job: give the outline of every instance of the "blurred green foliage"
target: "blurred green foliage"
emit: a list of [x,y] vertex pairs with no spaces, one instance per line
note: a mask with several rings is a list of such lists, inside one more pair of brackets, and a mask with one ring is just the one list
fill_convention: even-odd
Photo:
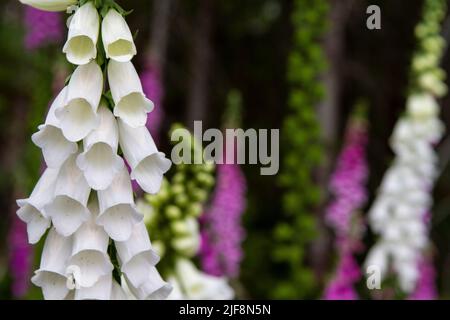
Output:
[[313,297],[317,289],[317,282],[305,259],[308,246],[316,235],[316,221],[315,214],[321,198],[321,193],[315,179],[315,174],[323,159],[323,146],[316,108],[324,96],[324,88],[320,78],[326,67],[326,62],[322,48],[322,38],[327,29],[327,15],[329,8],[328,2],[324,0],[311,1],[305,0],[296,0],[292,11],[293,37],[292,51],[288,58],[288,67],[287,76],[291,91],[288,102],[289,110],[284,123],[282,133],[283,158],[284,164],[280,178],[280,182],[285,191],[283,198],[284,215],[276,226],[274,232],[275,242],[272,253],[275,263],[279,264],[282,270],[280,278],[272,292],[272,297],[288,299]]

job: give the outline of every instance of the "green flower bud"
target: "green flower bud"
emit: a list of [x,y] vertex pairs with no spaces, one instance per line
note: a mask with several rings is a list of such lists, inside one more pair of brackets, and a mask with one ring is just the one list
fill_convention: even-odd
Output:
[[172,183],[178,184],[182,184],[184,181],[185,177],[184,173],[180,172],[177,172],[173,177],[172,181],[174,182]]
[[176,196],[182,194],[186,193],[185,192],[185,189],[183,185],[181,184],[174,184],[172,187],[172,193]]
[[205,202],[207,200],[208,196],[208,192],[205,192],[207,191],[200,189],[198,189],[194,191],[193,194],[192,193],[194,199],[200,202]]
[[178,194],[175,198],[175,202],[178,206],[182,207],[186,206],[189,202],[189,197],[184,193],[180,194]]
[[196,218],[200,216],[201,215],[203,210],[203,206],[199,203],[191,203],[188,208],[187,213],[188,215],[192,217],[196,217]]
[[172,230],[175,234],[175,236],[184,236],[188,234],[189,234],[189,227],[184,220],[174,220],[170,225],[170,226]]
[[180,218],[182,215],[181,209],[176,206],[172,205],[168,205],[165,210],[165,215],[171,220]]

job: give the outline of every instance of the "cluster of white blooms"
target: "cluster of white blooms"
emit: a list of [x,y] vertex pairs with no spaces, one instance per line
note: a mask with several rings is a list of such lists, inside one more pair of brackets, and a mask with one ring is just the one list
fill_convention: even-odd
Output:
[[369,213],[369,219],[373,231],[380,235],[380,239],[369,253],[366,264],[379,266],[381,273],[384,277],[388,272],[390,258],[393,270],[398,276],[400,286],[404,291],[409,292],[414,289],[418,275],[418,264],[428,244],[428,227],[426,223],[427,215],[431,207],[432,201],[430,193],[437,174],[437,157],[432,146],[439,140],[443,132],[443,127],[438,118],[438,106],[433,96],[429,94],[423,94],[409,97],[407,115],[397,123],[391,143],[393,149],[396,154],[396,158],[384,177],[377,197]]
[[384,177],[377,197],[369,213],[369,221],[374,232],[381,237],[370,251],[366,260],[366,267],[377,265],[384,279],[390,271],[396,274],[401,289],[408,293],[415,289],[419,274],[419,264],[429,243],[428,221],[432,202],[431,192],[438,173],[438,160],[434,148],[443,135],[444,127],[439,118],[439,108],[436,98],[445,94],[444,73],[438,66],[444,47],[444,40],[439,36],[440,22],[445,12],[445,1],[430,0],[425,2],[423,22],[418,25],[416,29],[419,44],[419,48],[414,57],[412,65],[412,93],[408,99],[406,114],[397,122],[391,141],[391,145],[396,157]]
[[[81,5],[69,19],[69,29],[68,38],[63,50],[69,61],[77,66],[68,83],[61,91],[52,104],[45,122],[32,137],[33,142],[42,149],[47,168],[28,199],[18,200],[19,209],[17,214],[26,223],[30,243],[37,243],[49,228],[39,269],[31,281],[42,289],[45,299],[116,299],[133,297],[137,299],[164,298],[170,294],[171,286],[163,281],[155,267],[160,259],[152,247],[141,213],[137,212],[130,179],[135,179],[146,192],[153,194],[159,191],[164,174],[172,164],[158,149],[145,126],[147,115],[153,108],[152,102],[144,95],[139,78],[133,65],[130,61],[137,52],[129,27],[121,14],[114,8],[106,8],[102,19],[92,1],[80,1]],[[42,9],[55,10],[65,10],[77,1],[21,0],[26,3]],[[119,147],[131,169],[131,176],[122,157],[118,155]],[[110,94],[105,92],[105,78],[107,73]],[[100,28],[103,43],[98,45]],[[99,66],[98,54],[103,55],[103,60]]]

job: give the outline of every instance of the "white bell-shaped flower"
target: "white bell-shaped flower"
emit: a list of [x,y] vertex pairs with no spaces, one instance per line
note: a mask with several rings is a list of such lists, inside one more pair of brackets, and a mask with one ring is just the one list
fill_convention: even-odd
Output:
[[192,262],[186,259],[179,259],[176,263],[176,270],[181,286],[184,290],[184,294],[187,299],[198,300],[229,300],[234,297],[234,293],[232,289],[228,284],[225,278],[212,276],[205,274],[198,270]]
[[[89,220],[84,223],[73,235],[73,246],[72,255],[69,261],[69,265],[78,267],[79,273],[75,275],[75,282],[82,287],[92,287],[101,277],[112,273],[113,266],[107,253],[109,242],[108,234],[104,231],[102,227],[97,225],[95,221],[98,215],[98,208],[97,199],[93,199],[88,206],[91,214]],[[109,286],[108,295],[111,290]]]
[[51,219],[56,229],[61,235],[66,236],[72,235],[83,223],[89,219],[90,214],[87,205],[91,189],[87,183],[82,172],[76,164],[76,155],[71,155],[63,165],[56,180],[54,196],[54,200],[44,207],[45,212]]
[[171,166],[171,161],[165,158],[164,153],[158,152],[155,144],[147,128],[143,127],[133,128],[120,119],[118,120],[119,128],[119,142],[126,159],[132,170],[131,174],[131,178],[136,180],[144,191],[151,194],[156,194],[159,190],[162,182],[163,174],[169,170]]
[[110,295],[110,300],[129,300],[129,298],[123,288],[114,280],[112,282],[111,294]]
[[110,9],[102,21],[102,38],[107,58],[110,58],[119,62],[125,62],[130,61],[137,52],[130,29],[123,16],[113,9]]
[[75,291],[75,300],[110,300],[113,286],[112,285],[113,282],[111,273],[103,276],[99,278],[99,279],[93,286],[89,287],[82,287],[76,290]]
[[61,131],[59,121],[54,114],[56,110],[63,107],[64,105],[67,93],[67,87],[65,87],[58,95],[55,99],[50,108],[44,125],[39,125],[39,131],[32,135],[32,140],[34,144],[41,148],[47,166],[55,168],[60,166],[71,154],[77,152],[78,148],[77,144],[66,139]]
[[103,76],[100,68],[94,60],[88,64],[77,67],[73,74],[67,87],[67,94],[65,106],[56,110],[56,116],[60,123],[61,130],[66,138],[70,141],[78,141],[84,138],[93,130],[98,126],[99,120],[97,116],[97,111],[101,98],[103,87]]
[[124,167],[124,163],[121,157],[117,155],[119,137],[117,123],[115,118],[110,110],[102,104],[98,110],[98,116],[100,120],[99,126],[86,137],[83,142],[84,148],[84,152],[79,155],[77,159],[77,164],[82,171],[90,187],[96,190],[105,190],[111,183],[120,170]]
[[148,270],[159,262],[159,257],[153,249],[149,237],[147,230],[144,223],[140,222],[134,226],[130,238],[125,241],[116,241],[115,243],[122,272],[126,275],[130,283],[135,287],[139,287],[147,280]]
[[108,65],[108,76],[110,88],[115,105],[114,111],[114,115],[120,118],[132,127],[145,126],[147,119],[147,113],[151,112],[154,107],[153,102],[147,99],[143,91],[141,82],[135,68],[131,62],[118,62],[111,59]]
[[62,237],[53,227],[49,232],[47,236],[41,258],[40,266],[31,280],[33,284],[42,288],[43,293],[45,300],[60,300],[65,298],[69,292],[69,288],[67,286],[66,269],[68,258],[70,257],[72,249],[72,237]]
[[37,243],[45,232],[50,226],[50,220],[44,210],[44,206],[51,202],[54,196],[54,190],[56,181],[59,171],[58,169],[47,168],[36,185],[33,191],[28,199],[20,199],[16,201],[20,209],[17,212],[18,217],[27,224],[27,230],[29,242],[33,244]]
[[71,6],[76,4],[78,0],[20,0],[21,3],[28,5],[41,10],[48,11],[65,11]]
[[71,18],[69,26],[68,38],[63,48],[63,52],[66,54],[67,60],[71,63],[78,65],[83,65],[88,63],[97,56],[97,44],[99,33],[99,28],[100,22],[98,13],[92,1],[89,1],[78,9]]
[[129,288],[132,294],[140,300],[162,300],[167,298],[170,294],[172,290],[171,285],[164,281],[155,267],[151,267],[150,269],[146,271],[146,279],[142,285],[138,287],[134,287],[129,278],[125,275]]
[[104,227],[105,230],[112,239],[118,241],[124,241],[129,239],[132,233],[134,227],[138,222],[142,221],[143,217],[137,210],[134,201],[132,187],[130,177],[124,165],[116,176],[108,189],[98,191],[98,195],[100,211],[100,215],[97,219],[97,224]]

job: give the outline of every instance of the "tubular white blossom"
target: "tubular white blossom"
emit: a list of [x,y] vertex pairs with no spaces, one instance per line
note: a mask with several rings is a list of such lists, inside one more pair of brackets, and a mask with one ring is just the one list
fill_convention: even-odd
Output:
[[82,223],[88,220],[90,215],[87,205],[89,195],[91,190],[84,177],[83,174],[76,164],[76,155],[71,155],[63,165],[56,181],[53,201],[48,204],[44,207],[45,212],[51,219],[57,231],[64,236],[70,236],[80,227]]
[[75,300],[110,300],[113,286],[112,278],[112,274],[110,273],[99,278],[99,279],[93,286],[89,287],[81,287],[75,291]]
[[136,288],[144,284],[148,279],[148,270],[157,264],[160,258],[152,248],[148,233],[144,223],[140,222],[134,226],[131,236],[127,241],[115,241],[118,256],[122,271],[127,277],[130,283]]
[[114,113],[115,116],[119,117],[129,125],[134,127],[145,126],[147,119],[147,114],[153,110],[154,106],[152,102],[144,94],[140,80],[135,68],[131,62],[118,62],[111,59],[108,65],[108,77],[112,95],[115,104]]
[[158,152],[155,144],[147,128],[143,127],[134,128],[128,125],[123,121],[119,119],[118,121],[119,127],[119,140],[121,148],[132,170],[131,174],[131,178],[136,180],[145,192],[152,194],[156,193],[159,191],[162,181],[163,174],[169,170],[171,165],[171,161],[165,158],[164,153]]
[[[75,282],[82,287],[92,287],[102,277],[111,273],[113,269],[113,265],[110,261],[107,251],[109,243],[109,238],[103,228],[95,223],[98,213],[98,208],[97,199],[95,199],[88,205],[91,213],[90,219],[81,226],[75,233],[73,237],[73,244],[72,255],[69,261],[69,266],[78,266],[79,274],[75,274]],[[110,294],[111,289],[111,284],[106,293]]]
[[138,287],[134,287],[131,282],[129,278],[125,275],[130,290],[134,296],[141,300],[157,300],[166,299],[170,294],[172,290],[171,285],[164,281],[155,267],[151,267],[150,269],[146,271],[146,280],[142,285]]
[[131,32],[124,18],[115,9],[110,9],[106,16],[103,18],[102,25],[102,38],[107,58],[110,58],[119,62],[126,62],[131,60],[134,55],[136,55],[136,49]]
[[20,199],[16,201],[20,209],[17,212],[18,217],[27,224],[27,230],[29,242],[32,244],[37,243],[45,232],[50,226],[50,220],[44,210],[44,206],[52,201],[54,193],[55,184],[59,171],[58,169],[47,168],[36,185],[33,191],[28,199]]
[[96,222],[101,226],[103,226],[105,230],[112,239],[118,241],[124,241],[129,239],[132,233],[134,227],[138,222],[142,221],[143,217],[137,210],[134,202],[131,181],[127,170],[124,165],[108,189],[98,191],[98,195],[100,210],[100,214]]
[[68,7],[69,7],[76,4],[78,0],[20,0],[21,3],[28,5],[41,10],[50,11],[66,11]]
[[99,127],[89,134],[83,141],[84,148],[84,152],[77,157],[77,164],[82,171],[90,187],[96,190],[103,190],[109,187],[115,177],[124,166],[124,163],[121,157],[117,155],[118,145],[118,130],[116,120],[110,110],[102,104],[98,111],[100,122]]
[[112,284],[110,298],[110,300],[129,300],[129,299],[126,293],[122,287],[114,280],[113,279]]
[[193,263],[186,259],[179,259],[176,263],[176,272],[182,288],[183,288],[186,299],[199,300],[229,300],[233,298],[234,292],[228,284],[225,278],[211,276],[201,272],[195,267]]
[[44,125],[39,125],[39,131],[32,135],[32,140],[34,144],[41,148],[46,163],[48,167],[58,167],[73,153],[77,152],[78,148],[77,144],[66,139],[62,133],[59,122],[55,115],[56,110],[64,106],[67,93],[67,87],[65,87],[58,95],[55,99],[50,108]]
[[45,300],[60,300],[65,298],[69,292],[69,289],[66,284],[67,277],[65,277],[67,261],[70,256],[72,245],[72,237],[64,237],[57,233],[53,227],[49,232],[47,236],[41,258],[40,266],[31,280],[35,285],[42,288],[43,293]]
[[99,120],[96,113],[100,102],[103,88],[103,76],[100,68],[94,60],[88,64],[77,67],[71,78],[67,88],[67,96],[65,106],[56,110],[56,117],[59,119],[61,128],[64,135],[69,141],[78,141],[84,138],[93,130],[98,126]]
[[93,3],[94,2],[89,1],[77,10],[70,20],[68,38],[63,48],[63,51],[66,55],[68,61],[77,65],[83,65],[88,63],[97,56],[97,44],[99,33],[99,25],[100,25],[98,12]]

